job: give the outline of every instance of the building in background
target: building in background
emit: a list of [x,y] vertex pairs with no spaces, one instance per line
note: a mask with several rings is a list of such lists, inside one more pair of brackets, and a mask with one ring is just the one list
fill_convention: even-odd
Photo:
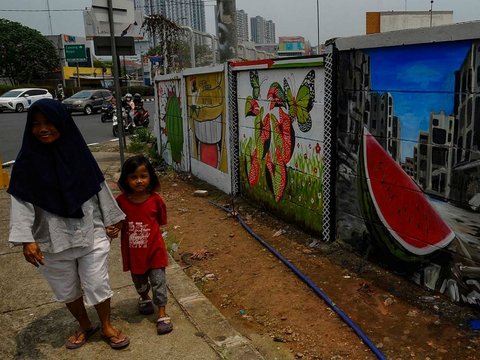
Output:
[[303,38],[305,37],[299,36],[284,36],[280,37],[279,36],[278,55],[279,57],[298,56],[303,56],[312,54],[310,43]]
[[251,41],[257,44],[269,44],[276,43],[275,27],[275,23],[271,20],[267,20],[261,16],[258,16],[250,18],[251,36]]
[[165,17],[179,25],[188,26],[195,30],[202,32],[206,32],[205,7],[204,0],[183,0],[179,1],[159,0],[135,0],[134,5],[136,10],[139,10],[143,16],[154,15],[161,15]]
[[379,33],[391,31],[418,28],[436,26],[453,24],[453,11],[392,11],[388,12],[366,12],[366,34]]
[[238,43],[245,42],[249,41],[248,18],[248,14],[243,10],[237,10],[236,13],[236,23],[237,41]]

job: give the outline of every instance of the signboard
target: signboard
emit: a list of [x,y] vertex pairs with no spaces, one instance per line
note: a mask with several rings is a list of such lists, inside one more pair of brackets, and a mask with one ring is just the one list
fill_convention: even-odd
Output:
[[[121,37],[115,36],[115,42],[117,55],[121,56],[126,55],[135,55],[134,37]],[[96,36],[93,38],[94,44],[95,54],[99,56],[112,56],[111,42],[111,38],[106,36]]]
[[65,57],[67,62],[85,62],[87,59],[85,47],[85,45],[83,44],[67,45],[67,43],[64,47]]
[[[112,8],[113,18],[113,24],[115,36],[129,36],[133,37],[137,40],[143,40],[143,33],[141,29],[141,26],[143,22],[143,16],[142,12],[138,10],[134,10],[134,4],[133,0],[115,0]],[[108,16],[108,8],[106,0],[94,0],[91,8],[84,10],[83,13],[85,29],[85,36],[87,40],[91,40],[96,36],[110,36],[110,26]]]

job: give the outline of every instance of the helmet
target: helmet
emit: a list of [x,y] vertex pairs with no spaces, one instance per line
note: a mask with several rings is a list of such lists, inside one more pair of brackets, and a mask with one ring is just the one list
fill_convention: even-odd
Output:
[[136,100],[141,100],[141,95],[139,93],[135,93],[133,96],[133,99]]
[[131,93],[127,93],[125,96],[125,99],[130,100],[132,99],[132,94]]

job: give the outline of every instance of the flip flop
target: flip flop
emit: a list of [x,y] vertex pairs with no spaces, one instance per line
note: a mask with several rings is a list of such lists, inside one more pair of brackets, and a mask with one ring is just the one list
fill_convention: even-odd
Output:
[[157,322],[156,326],[157,328],[157,334],[160,335],[166,334],[172,331],[173,329],[173,325],[172,325],[170,317],[166,316],[168,317],[163,317],[158,319]]
[[[117,330],[115,335],[107,336],[106,335],[102,333],[102,336],[104,340],[108,342],[108,343],[112,349],[120,349],[124,348],[128,346],[130,342],[128,336],[122,334],[121,330]],[[118,342],[113,341],[113,338],[121,339],[123,340],[117,341]]]
[[89,329],[85,331],[79,330],[76,331],[74,335],[75,336],[75,340],[77,340],[79,336],[83,334],[84,336],[83,341],[82,341],[78,343],[72,342],[68,339],[67,339],[65,343],[65,347],[68,349],[75,349],[79,348],[85,344],[90,337],[100,329],[100,328],[99,324],[96,324]]

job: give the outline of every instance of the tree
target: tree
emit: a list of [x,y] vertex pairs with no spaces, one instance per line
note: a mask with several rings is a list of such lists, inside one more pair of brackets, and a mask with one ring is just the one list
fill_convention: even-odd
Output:
[[15,83],[29,83],[34,79],[42,79],[60,66],[57,51],[54,45],[38,31],[22,25],[18,22],[14,22],[4,19],[0,19],[0,76],[8,77]]
[[[191,46],[189,41],[179,40],[176,43],[175,48],[177,49],[176,53],[171,57],[172,65],[175,71],[178,70],[191,67],[191,61],[190,50]],[[213,57],[211,48],[207,45],[203,45],[195,44],[195,60],[196,66],[204,66],[212,64],[212,57]],[[157,46],[148,50],[147,55],[152,56],[162,56],[162,46]]]

